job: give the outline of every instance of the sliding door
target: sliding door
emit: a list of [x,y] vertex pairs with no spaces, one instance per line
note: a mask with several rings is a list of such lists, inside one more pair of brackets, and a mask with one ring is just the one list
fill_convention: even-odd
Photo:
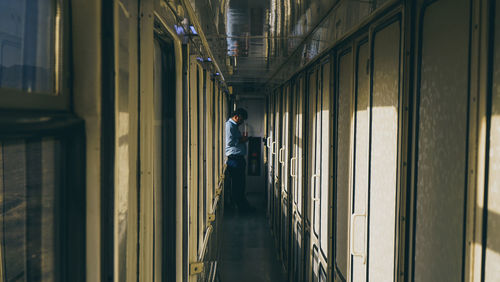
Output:
[[416,163],[414,167],[414,206],[415,210],[413,242],[413,270],[410,277],[414,281],[463,281],[465,221],[465,200],[468,171],[467,167],[468,111],[469,12],[470,1],[462,0],[439,0],[423,6],[421,12],[421,21],[418,26],[420,33],[420,42],[417,65],[416,118]]
[[347,48],[339,53],[337,59],[337,107],[336,140],[335,144],[336,152],[335,193],[334,199],[335,211],[335,216],[333,220],[335,225],[334,232],[335,268],[336,278],[341,281],[345,281],[348,273],[348,268],[350,264],[349,245],[349,218],[350,216],[349,205],[352,169],[352,161],[353,119],[353,97],[352,93],[353,63],[353,56],[352,48]]

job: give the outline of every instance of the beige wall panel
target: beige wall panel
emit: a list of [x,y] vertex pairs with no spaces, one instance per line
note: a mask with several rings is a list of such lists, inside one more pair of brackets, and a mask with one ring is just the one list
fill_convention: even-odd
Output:
[[87,204],[86,227],[86,253],[87,281],[99,281],[101,276],[100,261],[100,217],[101,213],[100,204],[100,160],[101,116],[101,39],[101,21],[101,2],[96,0],[71,0],[72,10],[72,27],[73,53],[79,55],[73,57],[73,76],[78,79],[73,79],[73,93],[75,113],[85,120],[86,128],[86,200]]
[[141,86],[139,90],[141,104],[140,115],[140,132],[139,134],[141,142],[140,151],[141,174],[140,189],[140,217],[139,236],[140,240],[139,267],[139,280],[146,282],[153,281],[154,233],[154,213],[153,164],[154,155],[153,152],[153,122],[154,118],[153,103],[153,36],[154,17],[152,0],[140,1],[140,35],[140,46],[141,50],[140,57],[140,76]]

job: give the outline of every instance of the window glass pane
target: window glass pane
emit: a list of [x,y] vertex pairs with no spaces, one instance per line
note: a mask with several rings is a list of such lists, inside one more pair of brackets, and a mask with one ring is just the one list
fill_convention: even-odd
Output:
[[310,94],[316,96],[315,115],[314,120],[315,124],[314,157],[314,167],[313,174],[317,174],[317,177],[313,179],[313,186],[312,186],[314,190],[312,196],[314,198],[312,202],[314,210],[313,227],[315,235],[319,238],[320,196],[322,170],[321,169],[321,161],[322,157],[321,153],[321,141],[323,133],[322,126],[321,112],[322,104],[322,90],[321,86],[322,80],[322,70],[318,69],[316,73],[316,92]]
[[162,47],[157,38],[154,41],[154,50],[153,55],[154,59],[153,70],[153,89],[154,93],[153,98],[153,115],[154,119],[152,132],[153,138],[153,151],[155,157],[153,161],[153,173],[154,217],[154,232],[155,236],[154,245],[154,275],[157,277],[161,277],[161,259],[162,249],[166,246],[162,246],[163,240],[160,239],[167,234],[162,234],[163,223],[164,225],[166,220],[162,218],[161,213],[164,204],[162,200],[163,194],[168,192],[163,189],[163,170],[162,163],[164,156],[163,148],[162,130],[165,125],[163,123],[163,102],[165,90],[163,82],[166,75],[163,62]]
[[283,116],[283,129],[282,127],[283,145],[284,150],[283,153],[283,159],[284,163],[282,166],[282,186],[286,194],[288,194],[288,181],[287,181],[289,173],[289,160],[288,162],[289,156],[289,134],[290,130],[289,125],[291,115],[290,112],[290,85],[287,85],[284,89],[283,93],[284,97],[283,101],[284,105]]
[[469,28],[469,1],[443,0],[434,3],[427,7],[422,28],[421,73],[419,104],[418,144],[417,169],[415,250],[414,281],[461,281],[462,268],[464,223],[464,196],[466,183],[467,131]]
[[[366,253],[366,223],[367,203],[368,181],[368,165],[369,125],[369,75],[367,67],[368,65],[369,51],[367,43],[363,43],[358,49],[357,60],[356,119],[355,154],[354,179],[352,213],[363,216],[356,217],[353,221],[354,226],[350,228],[355,232],[351,236],[353,250],[350,252],[361,253]],[[366,280],[366,265],[363,258],[357,256],[352,258],[352,275],[355,281],[362,281]]]
[[56,55],[56,48],[59,35],[58,29],[57,0],[39,0],[35,1],[25,0],[2,0],[0,4],[0,88],[16,89],[31,92],[39,92],[54,93],[56,89],[56,81],[55,77],[57,60]]
[[60,143],[52,139],[28,141],[23,140],[5,141],[0,143],[0,231],[2,246],[2,259],[4,279],[8,281],[54,281],[56,277],[56,242],[57,238],[56,209],[56,193],[60,185]]
[[[292,115],[291,115],[293,127],[292,144],[292,151],[289,158],[294,158],[290,162],[290,175],[297,175],[297,169],[298,159],[297,161],[298,152],[299,128],[299,103],[298,98],[300,94],[299,83],[298,80],[293,87],[292,103],[293,111]],[[297,180],[298,180],[297,176],[292,177],[292,196],[293,202],[295,206],[297,205],[298,195],[297,187],[298,185]]]
[[136,1],[122,0],[116,2],[116,14],[117,23],[115,27],[117,56],[115,61],[116,77],[115,85],[116,89],[115,102],[116,106],[115,119],[116,128],[115,145],[115,177],[114,222],[114,267],[115,281],[125,281],[128,272],[129,280],[136,274],[129,260],[133,260],[136,248],[130,247],[136,245],[134,231],[128,226],[137,219],[129,214],[134,208],[134,204],[129,199],[135,192],[137,180],[134,172],[136,168],[137,140],[131,137],[137,135],[137,102],[136,98],[137,84],[134,73],[135,72],[136,50],[134,42],[136,35],[134,11],[137,5]]
[[337,195],[335,204],[336,208],[336,216],[335,220],[336,226],[336,243],[335,247],[336,253],[336,261],[338,269],[343,277],[347,276],[348,257],[348,229],[349,207],[349,182],[350,170],[351,140],[352,115],[351,111],[352,103],[352,51],[348,53],[344,54],[339,58],[338,85],[338,131],[337,158],[336,191]]
[[[204,202],[206,187],[204,172],[204,162],[205,162],[203,149],[204,147],[204,132],[203,123],[198,121],[197,126],[198,138],[197,142],[198,146],[197,150],[198,158],[198,211],[199,239],[199,243],[201,247],[203,244],[203,240],[205,229],[206,216],[205,207],[205,202]],[[203,87],[204,81],[203,70],[199,65],[197,68],[197,109],[199,120],[202,121],[204,118],[204,98]]]
[[328,198],[329,200],[330,174],[329,164],[330,158],[330,84],[330,63],[328,63],[323,66],[323,72],[322,85],[323,83],[322,96],[321,121],[322,122],[321,131],[321,189],[320,194],[321,205],[320,216],[321,220],[320,229],[320,243],[322,254],[326,257],[328,253],[328,225],[329,219],[328,215],[329,205]]
[[399,85],[400,31],[399,21],[391,24],[374,35],[373,65],[372,122],[370,177],[369,240],[369,281],[392,281],[394,276],[396,204],[398,129]]
[[[314,196],[315,198],[316,188],[315,182],[318,180],[313,177],[316,173],[316,123],[317,115],[316,117],[317,97],[317,71],[315,70],[308,76],[308,101],[309,105],[308,114],[308,131],[307,135],[309,147],[307,148],[308,152],[308,165],[307,165],[309,172],[307,175],[308,176],[305,188],[310,190],[306,190],[306,194],[311,201]],[[314,203],[311,203],[307,199],[305,202],[305,218],[312,221],[311,217],[312,217],[309,205],[313,204],[313,210],[314,208]],[[315,226],[312,228],[317,228],[315,224],[312,224]]]
[[[276,145],[274,159],[274,174],[276,179],[279,179],[281,165],[279,161],[279,152],[282,146],[281,133],[281,124],[280,120],[282,116],[281,111],[282,104],[281,101],[281,96],[279,92],[281,90],[277,90],[275,93],[275,137]],[[275,185],[275,191],[278,191],[279,188],[278,185]],[[277,192],[275,192],[276,197],[277,196]]]
[[304,125],[303,127],[304,119],[304,95],[305,97],[304,88],[304,77],[301,77],[299,81],[298,92],[299,97],[298,98],[298,133],[299,139],[298,137],[297,170],[297,195],[298,201],[297,205],[298,209],[298,213],[301,217],[302,213],[303,197],[302,198],[303,180],[303,169],[304,161],[302,157],[304,153],[304,147],[303,149],[304,139]]
[[494,281],[500,277],[500,185],[500,1],[496,0],[495,34],[495,41],[494,68],[492,94],[492,101],[489,158],[488,193],[487,235],[485,255],[485,281]]
[[216,180],[214,176],[214,168],[213,161],[214,157],[212,147],[213,149],[214,127],[215,127],[213,121],[214,114],[213,109],[213,100],[215,94],[213,90],[213,83],[210,77],[210,73],[206,72],[206,79],[207,83],[206,92],[207,97],[206,100],[206,113],[205,121],[206,135],[206,149],[205,147],[207,161],[206,166],[207,171],[206,175],[207,179],[207,195],[206,199],[207,205],[207,209],[210,213],[213,208],[213,200],[215,197],[215,189],[214,180]]
[[189,229],[190,246],[193,246],[193,249],[189,256],[192,261],[196,258],[196,253],[201,249],[203,237],[201,234],[202,230],[200,227],[200,206],[196,204],[199,198],[199,138],[198,136],[199,132],[198,123],[199,125],[198,94],[199,89],[198,84],[198,64],[195,57],[191,55],[189,65],[189,81],[190,85],[189,90],[189,140],[190,144],[189,149],[189,164],[190,168],[189,175],[189,196],[192,204],[190,207],[190,213],[191,219]]

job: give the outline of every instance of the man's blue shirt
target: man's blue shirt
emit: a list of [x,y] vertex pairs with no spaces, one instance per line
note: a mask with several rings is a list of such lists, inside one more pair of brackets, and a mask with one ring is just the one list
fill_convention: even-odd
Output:
[[226,126],[225,130],[226,134],[226,139],[225,154],[226,156],[235,155],[246,156],[246,144],[239,142],[242,136],[239,130],[236,122],[230,117],[226,122]]

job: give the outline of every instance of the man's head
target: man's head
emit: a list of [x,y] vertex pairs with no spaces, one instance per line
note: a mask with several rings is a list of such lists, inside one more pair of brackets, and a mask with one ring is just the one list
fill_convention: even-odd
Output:
[[247,111],[242,108],[237,108],[233,113],[233,117],[232,117],[234,121],[238,124],[242,124],[248,117]]

